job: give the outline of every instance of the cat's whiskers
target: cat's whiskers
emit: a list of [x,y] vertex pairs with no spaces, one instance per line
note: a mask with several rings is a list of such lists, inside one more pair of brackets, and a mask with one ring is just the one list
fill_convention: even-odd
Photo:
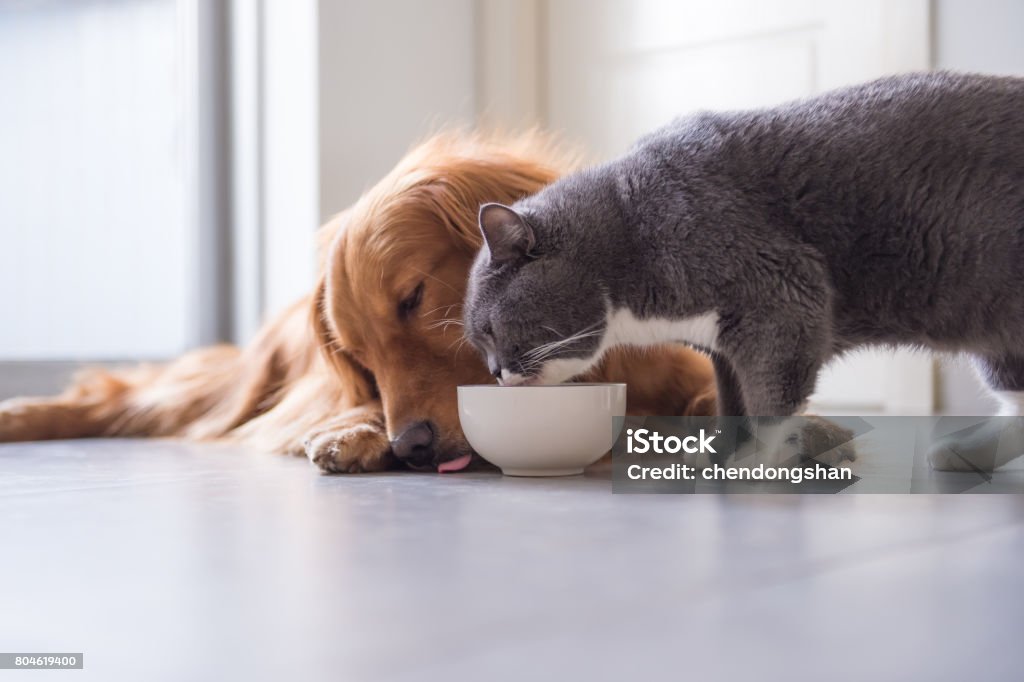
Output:
[[450,315],[452,308],[461,308],[463,304],[461,303],[454,303],[452,304],[439,306],[431,310],[420,313],[420,317],[425,317],[429,316],[438,311],[443,309],[446,311],[442,314],[446,316]]
[[464,296],[464,292],[461,292],[446,282],[434,275],[414,267],[410,269],[432,280],[433,280],[452,291],[460,297]]
[[432,330],[442,326],[446,334],[450,325],[455,325],[462,328],[464,325],[461,319],[449,317],[453,308],[461,308],[463,303],[454,303],[447,305],[439,306],[431,310],[420,313],[420,317],[427,317],[438,311],[443,310],[443,317],[428,324],[426,328]]
[[561,342],[549,344],[545,344],[545,346],[536,348],[523,356],[523,359],[535,362],[540,362],[549,358],[560,351],[565,350],[567,346],[576,341],[598,335],[598,332],[593,332],[588,334],[578,335],[570,338]]
[[460,346],[464,344],[469,340],[467,336],[463,335],[463,336],[457,338],[448,345],[446,350],[449,351],[458,344]]
[[427,329],[434,329],[443,326],[446,333],[448,328],[451,325],[455,325],[462,328],[465,324],[459,318],[443,318],[427,325]]
[[[556,347],[564,345],[580,338],[592,335],[600,330],[594,329],[602,322],[598,322],[587,326],[566,338],[540,345],[528,352],[528,354],[543,350],[552,347]],[[561,334],[555,329],[548,326],[542,327],[556,334]]]
[[458,360],[459,354],[468,342],[469,340],[467,336],[462,336],[460,341],[459,339],[458,344],[455,350],[455,356],[454,360],[457,364]]
[[597,326],[602,323],[598,322],[585,328],[579,332],[563,339],[540,345],[529,351],[522,356],[525,361],[538,364],[549,358],[553,354],[568,345],[580,340],[598,335],[603,333],[604,329],[593,329]]

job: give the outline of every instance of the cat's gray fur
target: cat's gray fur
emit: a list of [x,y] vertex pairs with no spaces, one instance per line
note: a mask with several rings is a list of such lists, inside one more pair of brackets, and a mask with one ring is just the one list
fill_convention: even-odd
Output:
[[[566,177],[509,209],[491,204],[480,211],[486,243],[473,268],[466,303],[466,331],[496,373],[515,378],[542,376],[555,359],[576,358],[573,368],[596,362],[605,345],[609,310],[627,310],[636,318],[677,320],[716,314],[718,331],[711,348],[718,375],[722,414],[790,415],[804,404],[824,363],[839,353],[868,344],[903,344],[972,354],[993,390],[1024,391],[1024,79],[938,73],[893,77],[769,109],[687,116],[644,138],[622,158]],[[669,341],[652,337],[635,343]],[[576,341],[561,343],[585,329]]]

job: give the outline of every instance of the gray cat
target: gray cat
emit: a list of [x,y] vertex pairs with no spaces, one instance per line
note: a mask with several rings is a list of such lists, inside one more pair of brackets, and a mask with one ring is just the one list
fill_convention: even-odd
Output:
[[680,119],[644,138],[622,158],[569,176],[511,207],[491,203],[480,208],[480,226],[486,242],[473,267],[466,303],[465,330],[501,383],[558,383],[591,368],[611,346],[685,342],[711,353],[719,382],[719,413],[726,415],[792,415],[802,410],[824,362],[864,345],[905,345],[970,354],[987,383],[1001,398],[1005,414],[1024,414],[1024,79],[936,73],[893,77],[768,109],[727,113],[703,113]]

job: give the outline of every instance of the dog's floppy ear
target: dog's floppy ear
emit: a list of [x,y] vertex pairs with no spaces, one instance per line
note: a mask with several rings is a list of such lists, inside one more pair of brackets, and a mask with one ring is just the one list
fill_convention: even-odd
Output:
[[497,203],[488,203],[481,206],[479,213],[479,224],[486,246],[493,262],[505,262],[519,258],[529,253],[535,245],[535,236],[532,228],[522,216],[511,208]]
[[378,394],[375,378],[368,370],[355,362],[339,345],[327,318],[328,310],[326,306],[326,276],[322,274],[313,295],[311,319],[315,335],[322,355],[341,382],[344,396],[353,407],[365,404],[377,398]]

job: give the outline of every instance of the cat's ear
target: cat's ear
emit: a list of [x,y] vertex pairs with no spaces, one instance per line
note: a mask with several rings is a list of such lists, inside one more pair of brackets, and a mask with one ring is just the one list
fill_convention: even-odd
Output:
[[529,253],[535,244],[535,238],[533,230],[524,218],[511,208],[497,203],[488,203],[481,206],[479,213],[479,224],[486,246],[493,262],[503,262],[519,258]]

